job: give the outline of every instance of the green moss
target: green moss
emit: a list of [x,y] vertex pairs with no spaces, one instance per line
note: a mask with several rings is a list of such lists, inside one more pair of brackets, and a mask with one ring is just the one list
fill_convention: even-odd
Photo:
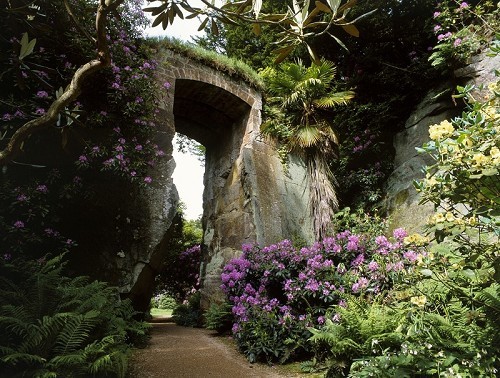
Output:
[[251,86],[259,90],[264,90],[264,84],[258,73],[245,63],[239,60],[222,55],[212,51],[206,50],[191,43],[184,42],[178,39],[165,37],[166,38],[150,38],[146,41],[151,44],[151,47],[162,49],[167,49],[193,60],[213,68],[235,78],[241,79]]
[[407,189],[406,189],[397,193],[395,197],[395,203],[397,207],[399,207],[405,203],[409,196],[409,193]]

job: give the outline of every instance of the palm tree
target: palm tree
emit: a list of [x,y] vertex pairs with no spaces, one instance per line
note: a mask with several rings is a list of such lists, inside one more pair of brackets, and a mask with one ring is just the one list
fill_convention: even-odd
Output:
[[332,83],[335,76],[335,65],[331,62],[322,59],[319,65],[305,67],[301,61],[294,63],[284,63],[276,69],[270,68],[263,72],[269,94],[268,101],[268,112],[273,115],[262,126],[262,132],[273,137],[283,144],[287,153],[296,153],[303,157],[306,164],[310,190],[310,206],[316,239],[320,240],[333,231],[332,220],[334,213],[338,208],[338,202],[335,189],[336,181],[328,165],[328,161],[337,158],[338,140],[325,110],[346,103],[355,96],[352,91],[332,92]]

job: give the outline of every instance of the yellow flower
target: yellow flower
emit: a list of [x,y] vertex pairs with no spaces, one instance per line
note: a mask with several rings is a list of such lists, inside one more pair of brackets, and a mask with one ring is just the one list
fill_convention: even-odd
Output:
[[488,89],[494,94],[496,92],[500,92],[500,87],[499,82],[493,82],[489,84],[488,85]]
[[469,137],[465,137],[461,143],[463,145],[468,148],[471,148],[473,146],[473,142]]
[[478,154],[474,154],[472,158],[474,160],[474,164],[477,166],[482,166],[488,164],[488,163],[490,160],[490,158],[481,153],[476,153]]
[[468,224],[472,226],[474,226],[478,224],[478,221],[476,217],[472,217],[468,218]]
[[430,178],[425,180],[426,185],[429,186],[434,186],[438,184],[438,183],[434,176]]
[[453,222],[455,220],[455,216],[450,212],[447,212],[445,216],[446,220],[446,221],[451,222]]
[[404,244],[409,245],[407,244],[423,245],[427,243],[428,243],[428,238],[416,233],[413,234],[408,236],[404,238]]
[[490,149],[490,153],[489,153],[492,159],[495,159],[500,158],[500,150],[499,148],[495,146]]
[[441,223],[445,221],[446,220],[444,215],[442,213],[438,213],[433,216],[435,224],[436,223]]
[[424,307],[427,301],[426,296],[424,295],[420,296],[415,296],[410,298],[410,302],[415,305],[422,308]]
[[500,114],[498,114],[496,108],[492,106],[485,106],[481,111],[487,120],[494,120],[498,118],[500,118]]
[[452,135],[454,131],[454,127],[453,126],[448,120],[443,120],[440,124],[436,124],[429,127],[429,135],[432,140],[438,140]]

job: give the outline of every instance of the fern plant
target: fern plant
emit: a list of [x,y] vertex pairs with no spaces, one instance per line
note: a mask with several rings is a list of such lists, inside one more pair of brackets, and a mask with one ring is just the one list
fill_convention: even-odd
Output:
[[129,301],[120,302],[115,289],[102,282],[95,281],[91,282],[85,277],[68,278],[62,275],[63,257],[59,256],[42,264],[23,262],[21,270],[16,263],[3,263],[0,267],[3,277],[0,281],[0,332],[2,339],[0,350],[0,376],[67,377],[97,376],[102,377],[125,377],[129,344],[133,337],[145,337],[148,326],[132,319],[135,313]]
[[400,345],[404,335],[397,329],[404,321],[405,313],[397,309],[386,306],[381,303],[381,297],[373,303],[369,303],[365,298],[351,296],[345,296],[348,306],[334,306],[329,313],[324,326],[320,329],[310,328],[312,335],[309,340],[317,345],[319,350],[327,349],[332,363],[330,370],[338,370],[339,366],[347,370],[355,358],[373,354]]

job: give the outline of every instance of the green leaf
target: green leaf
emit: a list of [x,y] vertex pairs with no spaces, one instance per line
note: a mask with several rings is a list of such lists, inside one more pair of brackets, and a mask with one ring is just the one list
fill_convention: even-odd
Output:
[[330,13],[332,12],[330,8],[331,7],[329,7],[320,1],[316,1],[315,4],[318,9],[326,13]]
[[498,169],[494,168],[487,168],[482,170],[482,174],[486,176],[493,176],[498,175]]
[[209,20],[208,16],[200,25],[197,30],[200,31],[204,29],[207,24]]
[[334,15],[336,15],[338,11],[341,1],[342,0],[328,0],[328,3]]
[[342,28],[349,34],[355,37],[359,37],[360,34],[359,31],[356,26],[352,24],[347,24],[349,25],[341,25]]
[[346,45],[337,37],[330,33],[326,33],[331,37],[343,48],[347,51],[349,51]]
[[253,33],[257,36],[260,36],[261,34],[261,27],[259,23],[253,23],[252,25],[252,29]]
[[474,271],[470,269],[463,269],[462,272],[464,276],[470,279],[475,279],[476,277],[476,275]]
[[274,63],[277,64],[281,63],[290,53],[294,50],[295,46],[291,45],[289,46],[288,46],[281,48],[278,56],[275,60]]
[[421,269],[420,272],[423,276],[430,277],[432,276],[432,271],[429,269]]
[[306,43],[306,46],[310,56],[311,57],[313,62],[317,65],[319,65],[321,60],[320,59],[319,57],[309,44]]
[[33,53],[34,48],[36,43],[36,38],[30,41],[28,35],[28,33],[24,33],[20,42],[21,46],[19,57],[20,60],[22,60],[26,57]]

